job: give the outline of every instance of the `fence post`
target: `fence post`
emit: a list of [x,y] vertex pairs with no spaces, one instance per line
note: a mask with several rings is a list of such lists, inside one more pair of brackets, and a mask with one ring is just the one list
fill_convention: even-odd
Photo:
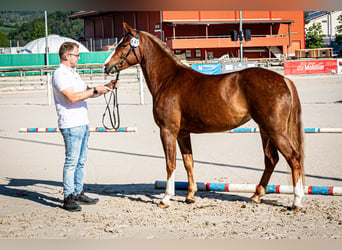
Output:
[[51,106],[52,102],[51,87],[51,77],[49,71],[47,74],[47,89],[48,101],[48,105]]
[[140,98],[140,104],[143,105],[144,105],[144,94],[143,85],[144,77],[142,73],[142,70],[140,66],[138,66],[137,69],[138,70],[139,82]]

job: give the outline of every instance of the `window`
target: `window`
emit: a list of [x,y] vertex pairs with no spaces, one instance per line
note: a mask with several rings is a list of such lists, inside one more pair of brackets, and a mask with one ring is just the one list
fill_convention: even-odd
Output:
[[185,53],[186,51],[186,56],[187,58],[191,58],[191,50],[186,50]]
[[200,49],[196,49],[195,52],[195,57],[200,58],[201,56],[201,50]]

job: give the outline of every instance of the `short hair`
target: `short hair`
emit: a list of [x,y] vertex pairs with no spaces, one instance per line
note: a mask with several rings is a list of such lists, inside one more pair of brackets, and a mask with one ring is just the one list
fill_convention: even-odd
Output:
[[59,56],[61,60],[62,60],[64,56],[67,52],[71,52],[75,47],[79,48],[79,45],[77,43],[73,42],[64,42],[60,47],[59,52]]

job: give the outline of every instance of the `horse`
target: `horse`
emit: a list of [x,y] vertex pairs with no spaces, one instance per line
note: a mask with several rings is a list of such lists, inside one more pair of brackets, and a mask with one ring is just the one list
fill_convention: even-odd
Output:
[[278,151],[283,155],[291,169],[294,192],[294,199],[292,207],[297,211],[303,208],[302,199],[304,195],[304,131],[301,118],[301,105],[298,93],[294,84],[291,80],[273,71],[259,67],[249,68],[230,73],[215,75],[206,75],[196,71],[184,65],[160,39],[147,32],[136,30],[124,22],[123,27],[126,33],[112,53],[104,63],[104,73],[112,75],[133,65],[140,64],[149,90],[153,100],[153,117],[160,130],[160,134],[166,161],[167,179],[165,193],[159,205],[162,209],[170,206],[170,199],[174,192],[174,176],[176,165],[176,149],[177,141],[181,153],[188,180],[188,190],[185,203],[194,203],[197,189],[193,171],[194,165],[190,133],[208,133],[228,131],[241,125],[252,119],[258,124],[262,141],[265,169],[255,192],[250,198],[252,202],[261,203],[260,198],[266,194],[266,187],[279,159]]

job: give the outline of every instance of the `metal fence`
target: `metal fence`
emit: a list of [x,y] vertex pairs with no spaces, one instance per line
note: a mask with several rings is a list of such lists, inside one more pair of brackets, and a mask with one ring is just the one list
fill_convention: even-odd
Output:
[[106,51],[110,50],[116,46],[118,42],[118,39],[116,38],[108,38],[102,39],[92,38],[88,38],[90,39],[81,40],[80,43],[82,43],[90,52],[99,51]]

